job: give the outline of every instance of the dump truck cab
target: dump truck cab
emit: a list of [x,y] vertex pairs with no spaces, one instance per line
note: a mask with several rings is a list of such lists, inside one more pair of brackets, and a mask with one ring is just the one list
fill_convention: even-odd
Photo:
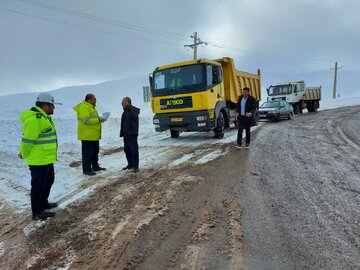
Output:
[[222,71],[220,63],[202,59],[197,61],[190,61],[163,66],[155,69],[150,80],[152,92],[152,109],[155,114],[153,121],[156,131],[164,131],[170,129],[173,137],[177,137],[180,131],[208,131],[216,127],[214,110],[217,104],[221,99],[223,88],[219,86],[222,82]]
[[304,81],[292,81],[294,82],[281,83],[273,85],[270,86],[267,90],[269,98],[269,100],[284,100],[291,104],[294,104],[304,99],[303,98],[303,97],[305,89],[305,85]]

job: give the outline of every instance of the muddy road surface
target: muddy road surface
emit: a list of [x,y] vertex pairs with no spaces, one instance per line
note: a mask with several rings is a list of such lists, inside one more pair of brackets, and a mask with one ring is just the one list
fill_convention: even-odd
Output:
[[[45,222],[29,222],[30,216],[22,214],[2,215],[0,234],[0,269],[360,269],[360,107],[350,107],[299,116],[292,120],[275,123],[266,123],[253,134],[251,149],[237,150],[233,144],[222,145],[204,144],[196,149],[184,147],[174,151],[174,159],[192,155],[185,162],[173,167],[165,166],[119,177],[113,176],[112,182],[96,190],[87,198],[73,204],[64,210],[58,209],[56,217]],[[199,162],[204,156],[220,152],[224,155],[207,163]],[[101,176],[96,176],[96,181],[102,181]]]
[[250,159],[253,163],[252,170],[255,176],[245,180],[241,194],[242,205],[246,211],[242,219],[245,238],[245,263],[249,269],[360,269],[360,106],[318,112],[297,117],[292,121],[280,123],[269,123],[257,135],[256,146],[251,149]]

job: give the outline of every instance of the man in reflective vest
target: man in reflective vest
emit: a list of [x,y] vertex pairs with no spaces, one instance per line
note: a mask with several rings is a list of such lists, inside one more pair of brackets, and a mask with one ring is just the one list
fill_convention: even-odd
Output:
[[50,217],[54,217],[55,213],[46,210],[57,207],[57,203],[49,203],[48,200],[51,188],[54,182],[54,167],[53,163],[57,161],[57,151],[58,145],[55,124],[51,116],[54,113],[55,105],[61,103],[55,103],[53,95],[49,93],[40,93],[36,102],[35,107],[26,110],[21,113],[20,119],[23,123],[23,127],[22,131],[23,135],[20,144],[20,157],[26,160],[26,162],[30,169],[31,175],[31,204],[33,220],[44,220]]
[[84,101],[72,108],[77,112],[78,126],[78,139],[81,140],[82,146],[82,167],[84,175],[96,175],[95,171],[107,170],[104,168],[100,167],[98,163],[99,145],[99,141],[101,138],[101,125],[105,120],[104,118],[100,117],[96,108],[96,98],[94,94],[87,94]]

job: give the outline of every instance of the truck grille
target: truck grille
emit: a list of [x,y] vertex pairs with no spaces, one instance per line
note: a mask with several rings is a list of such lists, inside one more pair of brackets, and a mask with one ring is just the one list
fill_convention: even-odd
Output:
[[165,99],[161,99],[160,102],[160,106],[161,110],[177,109],[184,108],[191,108],[193,105],[191,96],[186,97]]

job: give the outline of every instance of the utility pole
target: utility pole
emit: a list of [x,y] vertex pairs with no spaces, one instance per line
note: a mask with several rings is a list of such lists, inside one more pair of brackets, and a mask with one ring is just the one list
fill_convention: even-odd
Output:
[[195,33],[190,37],[194,39],[194,43],[189,45],[184,45],[184,47],[191,47],[189,48],[193,49],[193,55],[195,61],[197,58],[197,48],[198,46],[203,44],[207,45],[207,43],[206,42],[202,42],[198,36],[197,32],[193,32]]
[[333,99],[336,99],[336,94],[337,78],[337,73],[338,69],[344,68],[342,67],[344,66],[338,67],[338,63],[336,61],[335,66],[335,68],[331,68],[329,69],[333,69],[335,70],[334,75],[334,79],[333,94]]

